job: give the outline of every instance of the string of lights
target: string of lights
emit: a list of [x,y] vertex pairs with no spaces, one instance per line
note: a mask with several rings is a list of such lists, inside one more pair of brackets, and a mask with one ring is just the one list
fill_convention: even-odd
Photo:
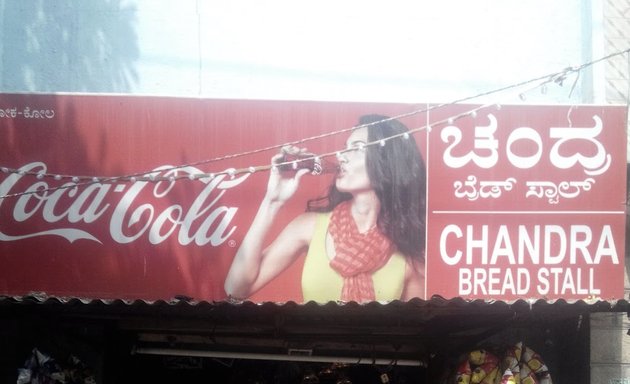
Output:
[[[373,146],[385,146],[388,141],[399,138],[408,139],[413,134],[446,124],[451,124],[465,117],[476,117],[478,111],[488,108],[493,105],[498,109],[502,107],[498,104],[486,104],[426,125],[411,129],[406,132],[387,137],[373,142],[362,143],[356,147],[351,147],[336,151],[305,157],[290,161],[264,165],[251,166],[244,168],[229,168],[218,172],[163,176],[156,176],[156,170],[143,174],[99,178],[84,176],[72,176],[71,181],[58,186],[37,188],[37,189],[0,196],[0,199],[43,193],[52,192],[57,190],[75,188],[101,183],[129,182],[133,183],[138,181],[147,182],[174,182],[180,180],[188,180],[211,179],[223,175],[233,177],[240,174],[267,171],[285,166],[297,169],[300,162],[318,161],[330,157],[339,157],[344,153],[351,151],[364,149]],[[58,181],[71,176],[53,175],[41,172],[27,172],[20,170],[12,170],[3,167],[1,172],[17,174],[21,176],[28,175],[41,179],[45,177],[52,177]],[[390,118],[371,123],[350,128],[356,129],[388,121],[395,118]],[[162,171],[170,171],[180,169],[190,165],[163,168]]]
[[[358,148],[347,148],[342,150],[320,154],[289,161],[263,165],[255,165],[243,168],[229,168],[221,171],[210,173],[189,173],[180,175],[158,176],[155,170],[117,176],[83,176],[42,172],[30,172],[9,167],[0,167],[0,172],[22,176],[26,175],[33,176],[39,179],[51,178],[57,181],[67,181],[63,184],[51,187],[44,184],[38,189],[2,195],[0,199],[18,197],[23,195],[45,193],[61,189],[75,188],[100,183],[131,182],[141,181],[150,182],[171,182],[184,179],[192,180],[211,179],[221,175],[226,175],[233,177],[240,174],[267,171],[277,167],[288,166],[295,169],[299,167],[299,162],[316,161],[329,157],[336,156]],[[577,83],[580,72],[584,69],[617,56],[630,53],[629,48],[580,65],[576,67],[568,67],[560,71],[470,96],[397,115],[379,121],[323,133],[319,135],[311,136],[292,141],[256,149],[212,158],[190,163],[160,169],[165,172],[178,170],[252,155],[289,146],[298,146],[307,142],[341,134],[387,121],[400,119],[473,100],[511,90],[518,89],[531,84],[536,83],[534,87],[519,93],[519,97],[524,100],[526,92],[539,88],[545,94],[547,85],[554,83],[562,86],[564,81],[572,74],[577,75],[570,92],[572,93]],[[384,146],[390,140],[401,138],[407,139],[412,134],[446,124],[451,124],[455,121],[465,117],[476,117],[478,111],[494,105],[500,108],[499,103],[483,105],[436,122],[412,129],[405,133],[392,136],[373,142],[364,143],[361,147],[377,146]]]

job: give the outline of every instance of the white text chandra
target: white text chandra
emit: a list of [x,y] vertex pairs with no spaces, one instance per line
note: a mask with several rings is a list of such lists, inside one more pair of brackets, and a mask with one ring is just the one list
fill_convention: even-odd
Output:
[[597,265],[606,260],[613,264],[620,264],[610,224],[594,228],[587,225],[570,225],[566,226],[554,225],[501,225],[497,227],[486,225],[477,226],[469,225],[462,227],[453,223],[444,227],[440,236],[440,255],[443,262],[451,266],[460,264],[471,265],[495,265],[499,264],[520,265]]

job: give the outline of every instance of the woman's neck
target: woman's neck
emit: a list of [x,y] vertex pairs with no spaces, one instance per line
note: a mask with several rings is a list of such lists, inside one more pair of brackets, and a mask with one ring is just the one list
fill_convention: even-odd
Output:
[[351,213],[354,220],[360,233],[364,233],[376,226],[378,215],[380,211],[380,203],[375,193],[372,191],[368,193],[355,195],[352,200],[351,207]]

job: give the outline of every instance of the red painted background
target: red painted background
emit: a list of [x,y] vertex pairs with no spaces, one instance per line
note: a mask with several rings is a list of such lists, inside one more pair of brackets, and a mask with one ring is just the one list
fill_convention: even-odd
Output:
[[[428,291],[445,297],[492,298],[511,300],[520,298],[573,299],[597,298],[618,299],[623,298],[624,254],[626,141],[624,131],[625,113],[622,108],[589,106],[504,106],[499,109],[492,107],[479,110],[475,117],[467,117],[433,129],[430,134],[429,175],[428,268]],[[470,109],[470,106],[458,106],[434,112],[431,119],[437,121]]]
[[[209,173],[269,164],[276,149],[235,157],[231,155],[351,128],[362,114],[375,113],[393,116],[426,109],[428,105],[227,100],[117,96],[57,95],[4,95],[0,95],[0,168],[0,196],[10,196],[0,200],[0,295],[22,295],[40,291],[50,295],[97,298],[168,299],[180,294],[201,300],[225,300],[222,281],[265,192],[267,171],[208,179],[153,182],[104,179],[126,175],[180,176],[198,172]],[[462,132],[461,142],[455,144],[453,137],[442,133],[449,125],[436,123],[477,107],[459,105],[444,107],[400,119],[411,129],[433,124],[428,137],[424,131],[414,134],[428,168],[427,293],[431,295],[495,298],[509,300],[519,297],[584,298],[595,295],[609,300],[623,295],[625,200],[625,109],[614,107],[513,106],[480,109],[473,115],[451,122]],[[586,263],[581,255],[575,264],[564,261],[553,265],[510,262],[505,242],[500,243],[496,264],[482,264],[480,255],[472,254],[473,265],[458,263],[449,266],[443,259],[466,247],[466,239],[447,234],[443,250],[439,245],[448,224],[480,231],[488,225],[487,242],[494,246],[500,225],[512,234],[519,225],[553,228],[598,228],[609,226],[620,264],[612,263],[613,256],[602,256],[598,265]],[[504,276],[507,270],[526,269],[532,278],[543,268],[559,268],[593,275],[590,292],[542,293],[533,288],[525,293],[508,294],[502,285],[497,293],[461,294],[461,269],[476,269]],[[578,153],[594,158],[599,142],[611,159],[606,169],[597,175],[586,175],[581,164],[560,170],[548,157],[556,139],[550,138],[550,128],[592,129],[596,124],[593,115],[601,118],[602,130],[592,141],[573,140],[562,145],[559,153],[566,157]],[[526,169],[514,167],[507,159],[506,144],[513,130],[526,126],[540,136],[542,145],[540,161]],[[448,166],[444,157],[460,158],[472,150],[485,157],[482,141],[475,144],[475,126],[489,126],[490,113],[496,120],[497,163],[484,169],[471,161],[459,167]],[[254,301],[302,301],[300,290],[301,259],[250,299]],[[332,175],[307,176],[276,224],[275,233],[304,209],[307,200],[325,194]],[[529,182],[582,182],[590,177],[594,183],[574,197],[544,198],[526,197]],[[300,144],[315,153],[330,153],[342,149],[349,133],[338,133]],[[483,181],[504,181],[510,178],[517,179],[511,189],[493,197],[470,198]],[[513,153],[524,158],[537,153],[532,140],[525,138],[512,143]],[[73,180],[67,176],[89,176],[84,186],[76,189],[53,189]],[[19,194],[40,188],[53,188],[46,193]],[[497,288],[496,275],[486,288],[493,293]],[[594,252],[600,237],[598,233],[591,246],[582,246]],[[176,172],[163,169],[188,164]]]

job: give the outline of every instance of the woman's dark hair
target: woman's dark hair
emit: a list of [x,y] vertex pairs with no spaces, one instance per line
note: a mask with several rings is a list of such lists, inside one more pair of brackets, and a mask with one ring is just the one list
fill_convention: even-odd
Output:
[[[425,247],[426,175],[425,165],[412,134],[387,140],[384,145],[371,145],[366,148],[366,166],[371,185],[380,201],[381,207],[377,222],[379,229],[395,243],[399,251],[410,256],[423,256]],[[408,132],[407,126],[398,121],[385,116],[372,114],[363,116],[359,119],[359,126],[367,126],[369,143],[375,142]],[[307,207],[307,211],[330,211],[341,202],[352,198],[351,194],[339,192],[333,182],[326,197],[309,201]]]

